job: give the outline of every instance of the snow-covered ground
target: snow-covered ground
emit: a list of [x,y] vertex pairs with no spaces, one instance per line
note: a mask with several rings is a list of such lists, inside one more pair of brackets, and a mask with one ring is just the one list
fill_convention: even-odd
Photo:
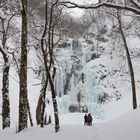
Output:
[[[33,127],[34,128],[29,128],[18,134],[15,134],[16,128],[3,130],[4,131],[0,131],[0,139],[5,140],[13,139],[16,140],[20,139],[21,140],[30,139],[36,140],[40,139],[55,140],[78,140],[76,139],[85,140],[139,140],[140,138],[140,132],[139,134],[140,126],[140,109],[137,109],[137,110],[129,112],[119,117],[108,122],[96,123],[93,120],[93,126],[84,126],[83,123],[83,115],[85,114],[78,114],[72,113],[61,117],[61,128],[59,132],[57,133],[54,132],[54,128],[53,124],[45,127],[46,128],[41,128],[37,126]],[[70,124],[65,124],[66,122]],[[75,123],[77,124],[72,124]]]

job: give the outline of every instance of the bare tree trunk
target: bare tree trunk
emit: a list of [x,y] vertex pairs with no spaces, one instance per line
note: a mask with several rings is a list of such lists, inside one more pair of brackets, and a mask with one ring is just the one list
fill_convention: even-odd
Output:
[[[54,110],[55,126],[55,132],[58,132],[60,128],[59,121],[58,110],[57,106],[56,93],[54,85],[54,79],[56,71],[55,67],[54,69],[53,67],[53,73],[51,77],[51,75],[46,62],[45,61],[45,66],[46,70],[50,85],[51,89],[52,97],[53,106]],[[58,0],[56,0],[52,5],[50,11],[51,11],[50,14],[49,28],[48,39],[49,52],[50,56],[50,61],[51,61],[50,63],[54,65],[53,54],[53,48],[54,50],[53,46],[54,48],[53,44],[54,46],[53,42],[54,38],[53,39],[54,32],[54,30],[55,22],[53,26],[53,11],[56,4],[57,6]]]
[[[45,120],[44,116],[46,104],[45,102],[46,96],[46,91],[48,83],[48,78],[47,74],[45,74],[45,78],[44,79],[46,80],[43,81],[42,90],[41,88],[41,93],[38,103],[39,103],[37,107],[37,110],[38,116],[37,115],[36,113],[36,117],[38,117],[38,121],[39,124],[41,124],[41,127],[44,127],[44,120]],[[47,62],[47,56],[46,52],[47,51],[47,47],[46,47],[46,51],[44,50],[44,37],[46,36],[48,21],[48,0],[46,0],[45,7],[45,19],[46,17],[45,21],[45,25],[41,40],[41,47],[43,54],[44,62],[44,64],[46,60]],[[49,68],[50,69],[51,67],[51,63]],[[39,109],[40,107],[40,111]],[[45,84],[44,82],[45,81]]]
[[27,0],[21,0],[22,8],[21,15],[22,13],[22,26],[21,43],[21,56],[20,71],[19,75],[20,81],[20,91],[19,95],[20,93],[19,100],[19,119],[18,132],[19,132],[26,128],[27,126],[28,119],[27,110],[28,112],[27,107],[27,99],[28,101],[27,96]]
[[48,82],[48,78],[47,80],[45,79],[46,75],[44,78],[44,72],[42,75],[42,88],[40,92],[41,92],[39,97],[37,106],[36,111],[36,117],[37,125],[41,124],[41,127],[44,127],[44,116],[46,104],[45,103],[46,95],[46,91]]
[[58,132],[60,128],[59,122],[58,111],[57,106],[56,93],[54,89],[54,85],[52,84],[51,83],[52,94],[52,98],[54,111],[55,125],[55,132]]
[[125,37],[122,27],[121,19],[119,13],[117,12],[119,26],[122,37],[124,43],[124,47],[126,52],[128,64],[129,69],[130,73],[131,80],[132,94],[133,109],[136,109],[137,108],[137,104],[136,91],[135,82],[135,78],[132,64],[131,59],[129,52],[127,43]]
[[2,83],[3,83],[2,87],[3,85],[2,90],[2,97],[3,101],[2,106],[2,127],[3,129],[7,127],[10,127],[10,108],[9,93],[9,68],[10,70],[9,58],[8,58],[6,45],[7,35],[5,29],[5,19],[1,18],[0,17],[2,24],[2,46],[3,48],[0,47],[0,51],[3,56],[4,63],[3,72],[3,78]]
[[41,93],[38,99],[36,110],[36,122],[38,126],[40,123],[40,119],[41,105],[42,99],[42,95]]
[[[47,85],[48,85],[48,79],[47,76],[46,76],[45,81],[43,82],[42,89],[41,89],[41,96],[40,96],[41,98],[40,98],[40,103],[42,103],[40,105],[41,110],[40,110],[40,114],[39,114],[40,115],[40,124],[41,124],[41,127],[44,127],[44,121],[45,121],[44,119],[46,118],[44,118],[44,114],[45,114],[45,107],[46,107],[45,99],[46,99],[46,89],[47,89]],[[46,75],[46,74],[45,74]],[[46,78],[47,78],[47,79]],[[44,83],[45,82],[45,83]]]
[[2,95],[3,99],[2,112],[2,119],[3,129],[7,127],[10,127],[10,109],[9,94],[9,74],[10,64],[9,66],[8,62],[9,61],[5,62],[3,72],[3,82]]
[[55,131],[58,132],[60,128],[59,121],[58,112],[57,105],[56,94],[54,84],[54,80],[56,72],[56,68],[54,66],[53,71],[52,80],[50,79],[51,84],[50,82],[52,94],[52,98],[54,111],[55,125]]
[[[42,86],[41,93],[39,97],[37,106],[36,111],[36,117],[37,125],[41,124],[41,127],[44,127],[44,119],[46,118],[44,118],[46,103],[45,98],[46,100],[46,93],[48,82],[48,78],[46,74],[45,75],[45,76],[42,81]],[[51,65],[51,64],[50,62],[49,69],[50,71]]]
[[33,122],[31,113],[30,108],[29,102],[27,98],[27,108],[29,117],[30,125],[33,126]]
[[[46,92],[48,81],[48,76],[45,74],[46,75],[45,80],[45,85],[43,82],[43,86],[41,92],[42,90],[41,106],[40,117],[40,121],[41,127],[44,127],[44,116],[46,104],[45,103],[46,96]],[[45,21],[45,25],[41,40],[41,49],[43,53],[44,63],[44,65],[46,60],[47,62],[47,55],[44,49],[44,37],[46,36],[48,21],[48,0],[46,0],[45,7],[45,19],[46,17]],[[46,46],[46,50],[47,52],[47,48]]]
[[47,65],[46,67],[46,71],[48,76],[51,89],[52,97],[52,99],[54,111],[55,125],[55,132],[58,132],[60,128],[59,123],[58,111],[57,106],[56,94],[54,85],[53,80],[51,77],[51,76]]

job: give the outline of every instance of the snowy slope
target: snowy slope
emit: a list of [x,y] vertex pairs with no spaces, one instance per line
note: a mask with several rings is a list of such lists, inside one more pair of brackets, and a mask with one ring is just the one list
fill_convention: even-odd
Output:
[[[57,133],[54,132],[54,126],[52,125],[44,127],[46,128],[41,128],[37,127],[29,128],[18,134],[15,134],[15,129],[9,129],[2,131],[0,131],[0,139],[7,140],[12,139],[16,140],[20,139],[22,140],[27,139],[31,139],[36,140],[41,139],[56,140],[54,139],[61,140],[78,140],[76,139],[85,140],[132,140],[139,140],[140,138],[140,132],[139,134],[140,126],[140,109],[135,110],[137,111],[132,111],[121,116],[116,119],[110,121],[105,123],[94,123],[93,126],[84,126],[83,124],[79,124],[75,125],[69,124],[61,125],[61,130]],[[64,120],[68,119],[67,120],[68,123],[71,120],[67,116],[63,117],[63,119]],[[71,119],[75,117],[76,116],[72,114],[68,114]],[[81,115],[79,114],[80,115],[76,115],[79,119],[80,120],[81,119]]]

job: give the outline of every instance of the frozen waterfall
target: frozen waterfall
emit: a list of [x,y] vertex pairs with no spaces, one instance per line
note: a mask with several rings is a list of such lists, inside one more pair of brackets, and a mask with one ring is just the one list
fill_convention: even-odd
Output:
[[[71,112],[89,112],[96,116],[97,118],[101,118],[101,107],[98,103],[98,96],[101,92],[96,82],[96,76],[92,68],[91,68],[86,65],[86,59],[88,54],[88,59],[90,54],[91,53],[87,53],[84,45],[78,40],[71,40],[70,45],[71,46],[67,47],[63,50],[64,52],[63,56],[66,60],[67,57],[66,63],[61,67],[61,73],[60,70],[57,72],[56,79],[55,81],[56,85],[58,99],[59,111],[61,114]],[[66,95],[64,94],[64,90],[66,90]]]

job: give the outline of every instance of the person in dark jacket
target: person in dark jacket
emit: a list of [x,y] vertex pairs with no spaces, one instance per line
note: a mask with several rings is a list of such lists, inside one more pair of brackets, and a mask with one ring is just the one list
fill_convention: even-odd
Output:
[[84,119],[84,125],[88,125],[88,118],[87,114],[85,114]]
[[93,119],[90,113],[89,113],[87,117],[87,122],[89,126],[92,126],[92,121]]

